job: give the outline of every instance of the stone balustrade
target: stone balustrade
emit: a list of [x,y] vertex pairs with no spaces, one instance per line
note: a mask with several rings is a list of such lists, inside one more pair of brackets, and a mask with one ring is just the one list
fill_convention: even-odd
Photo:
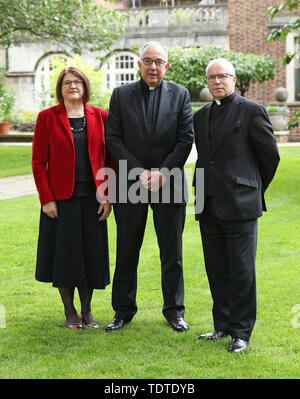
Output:
[[137,8],[125,10],[119,10],[120,13],[127,16],[127,28],[165,27],[191,26],[209,24],[228,24],[228,9],[227,5],[219,4],[217,5],[201,5],[164,8]]

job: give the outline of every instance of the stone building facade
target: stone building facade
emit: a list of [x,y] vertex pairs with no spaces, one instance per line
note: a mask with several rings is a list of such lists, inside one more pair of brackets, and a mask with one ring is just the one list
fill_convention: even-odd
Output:
[[[289,95],[288,100],[289,106],[293,108],[300,106],[300,76],[299,59],[295,59],[289,66],[283,67],[280,63],[280,59],[287,51],[294,52],[298,47],[295,33],[290,33],[286,40],[267,44],[265,39],[269,30],[274,26],[278,26],[291,19],[296,17],[297,13],[277,17],[272,23],[266,14],[268,7],[280,4],[282,0],[138,0],[116,0],[112,7],[118,8],[129,15],[127,28],[124,35],[117,40],[109,53],[105,54],[83,54],[83,60],[100,68],[104,66],[96,56],[104,56],[107,68],[107,86],[111,88],[135,80],[136,62],[139,56],[131,48],[150,40],[161,40],[168,46],[180,46],[184,47],[195,46],[199,47],[206,44],[216,44],[236,52],[267,53],[274,59],[276,66],[276,76],[274,80],[260,84],[253,84],[245,95],[265,105],[275,101],[274,94],[275,89],[280,86],[287,87]],[[63,57],[70,56],[69,49],[57,44],[25,42],[18,46],[13,46],[8,49],[0,49],[0,67],[5,69],[7,84],[15,89],[16,97],[16,104],[19,109],[38,109],[41,99],[47,92],[47,77],[51,68],[50,58],[55,55]],[[298,130],[294,130],[294,138],[298,137]]]

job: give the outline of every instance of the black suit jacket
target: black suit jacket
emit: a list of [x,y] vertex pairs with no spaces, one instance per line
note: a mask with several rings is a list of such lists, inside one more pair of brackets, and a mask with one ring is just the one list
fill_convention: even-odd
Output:
[[[193,139],[193,127],[192,112],[189,93],[184,87],[167,81],[162,81],[159,108],[154,133],[150,133],[147,126],[143,103],[143,95],[141,81],[115,88],[112,94],[107,121],[106,142],[107,147],[117,164],[121,160],[127,160],[128,172],[133,168],[149,169],[154,168],[171,170],[175,168],[181,169],[181,175],[184,180],[183,167],[191,150]],[[128,187],[134,182],[128,179]]]
[[[230,221],[254,219],[262,215],[262,211],[266,209],[264,193],[273,178],[280,159],[276,141],[270,120],[264,107],[255,102],[235,94],[225,118],[221,131],[210,149],[208,140],[209,126],[209,118],[211,103],[198,110],[194,115],[195,142],[197,147],[198,157],[195,168],[204,168],[204,192],[205,198],[209,187],[209,193],[212,194],[217,215],[220,220]],[[194,186],[198,185],[196,175],[194,175]],[[200,219],[201,213],[196,214],[196,219]],[[197,187],[196,193],[201,191]]]

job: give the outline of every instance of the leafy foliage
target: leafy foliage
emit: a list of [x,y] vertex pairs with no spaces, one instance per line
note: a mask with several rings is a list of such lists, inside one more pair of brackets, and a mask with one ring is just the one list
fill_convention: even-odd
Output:
[[221,57],[226,58],[231,61],[235,68],[238,79],[237,80],[236,86],[243,97],[249,88],[250,83],[261,82],[274,78],[274,61],[267,55],[263,55],[235,53],[218,46],[205,45],[200,48],[188,48],[174,47],[169,49],[169,60],[171,65],[166,74],[166,79],[172,80],[187,87],[193,99],[198,99],[200,90],[206,86],[205,76],[206,66],[212,59]]
[[48,41],[52,41],[58,42],[71,48],[73,52],[81,54],[84,48],[90,51],[100,51],[110,47],[119,34],[123,31],[122,17],[114,10],[108,10],[99,5],[93,0],[0,0],[1,17],[0,20],[0,45],[7,46],[26,40]]
[[300,116],[300,111],[295,111],[292,116],[291,120],[288,123],[288,127],[290,128],[294,128],[299,126]]
[[5,87],[4,82],[4,78],[1,69],[0,70],[0,121],[10,121],[11,119],[11,115],[13,110],[15,99],[14,93],[13,89],[9,89]]
[[266,107],[266,109],[268,112],[269,113],[289,113],[289,108],[286,106],[270,105]]
[[[288,34],[293,31],[297,31],[300,27],[300,19],[299,17],[279,27],[272,29],[267,38],[267,42],[279,40],[285,40]],[[287,0],[281,4],[274,7],[269,7],[267,14],[270,15],[272,21],[279,14],[285,11],[293,11],[298,8],[299,0]],[[283,59],[283,64],[285,65],[289,64],[292,60],[296,54],[287,53]],[[300,40],[300,32],[297,39]]]

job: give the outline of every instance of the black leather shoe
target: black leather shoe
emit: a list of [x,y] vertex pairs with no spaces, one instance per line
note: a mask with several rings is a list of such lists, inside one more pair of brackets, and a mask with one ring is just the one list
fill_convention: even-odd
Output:
[[224,338],[228,335],[225,332],[221,331],[215,331],[213,332],[202,334],[198,337],[199,340],[203,339],[210,340],[219,340]]
[[233,338],[229,346],[229,352],[235,352],[235,353],[243,351],[247,349],[248,347],[248,341],[237,338]]
[[169,323],[172,327],[174,331],[182,332],[185,331],[189,330],[189,326],[185,321],[183,318],[176,318],[178,319],[168,320]]
[[127,319],[127,320],[119,318],[118,316],[115,316],[111,322],[110,324],[109,324],[105,327],[105,331],[109,331],[120,330],[123,326],[131,321],[132,320]]

